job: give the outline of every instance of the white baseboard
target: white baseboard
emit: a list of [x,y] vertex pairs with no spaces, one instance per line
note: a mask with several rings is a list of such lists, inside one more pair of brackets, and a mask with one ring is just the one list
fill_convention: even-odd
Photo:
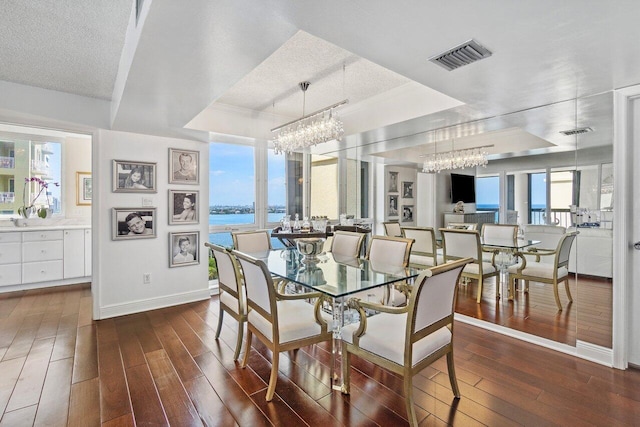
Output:
[[26,290],[47,288],[61,286],[84,283],[91,283],[92,279],[91,275],[86,277],[75,278],[67,279],[57,280],[46,282],[37,282],[24,284],[20,284],[5,286],[0,286],[0,293],[20,291]]
[[554,341],[492,323],[475,318],[455,313],[455,320],[508,336],[543,347],[597,363],[611,367],[613,366],[613,354],[612,350],[592,344],[577,340],[576,347]]
[[103,319],[158,309],[187,303],[209,299],[210,297],[210,291],[208,287],[205,289],[189,292],[170,295],[154,298],[152,298],[100,307],[99,310],[99,319]]

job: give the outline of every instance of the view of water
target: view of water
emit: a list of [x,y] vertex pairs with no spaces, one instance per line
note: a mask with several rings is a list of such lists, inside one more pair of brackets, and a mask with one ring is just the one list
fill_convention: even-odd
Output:
[[[245,224],[253,224],[256,216],[252,214],[227,214],[209,215],[209,225],[222,225]],[[230,232],[223,232],[209,234],[209,241],[226,247],[231,247],[233,244],[231,234]],[[278,222],[282,219],[283,215],[282,213],[268,213],[268,222]],[[272,246],[275,248],[283,247],[277,239],[272,239]]]

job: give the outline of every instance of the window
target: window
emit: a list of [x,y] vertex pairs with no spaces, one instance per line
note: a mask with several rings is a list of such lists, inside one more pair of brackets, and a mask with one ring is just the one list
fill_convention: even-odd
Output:
[[273,150],[268,150],[268,162],[267,167],[268,171],[267,190],[268,198],[267,219],[267,223],[271,224],[279,222],[286,213],[286,194],[287,190],[286,185],[286,156],[282,155],[276,155]]
[[547,193],[546,186],[546,172],[542,172],[540,173],[533,173],[529,174],[529,212],[528,212],[530,224],[545,224],[546,198]]
[[339,217],[338,206],[338,159],[320,155],[311,155],[311,187],[310,210],[310,216],[326,216],[334,219]]
[[476,209],[480,211],[491,211],[495,212],[495,216],[494,221],[499,223],[498,219],[500,203],[500,181],[499,176],[490,176],[486,177],[476,177]]

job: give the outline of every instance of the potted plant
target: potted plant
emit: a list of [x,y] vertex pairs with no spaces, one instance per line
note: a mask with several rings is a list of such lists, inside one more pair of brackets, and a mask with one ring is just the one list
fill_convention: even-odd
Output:
[[[32,177],[30,178],[25,178],[23,193],[23,205],[18,208],[18,214],[25,218],[29,218],[37,214],[38,217],[45,218],[49,215],[50,211],[48,207],[50,203],[49,199],[49,195],[46,191],[49,185],[46,181],[36,177]],[[36,182],[39,187],[38,191],[33,199],[27,204],[27,193],[28,195],[27,187],[32,182]],[[43,205],[38,208],[36,206],[36,201],[44,191],[47,197],[47,204]],[[52,185],[59,186],[60,184],[55,181]]]

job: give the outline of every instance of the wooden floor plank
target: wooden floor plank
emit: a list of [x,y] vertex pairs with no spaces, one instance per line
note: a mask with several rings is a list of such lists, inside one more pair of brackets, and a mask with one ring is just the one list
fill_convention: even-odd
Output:
[[[0,425],[65,425],[73,426],[194,425],[245,426],[296,425],[345,426],[407,425],[402,377],[352,356],[351,395],[344,395],[329,388],[331,356],[329,344],[323,343],[281,354],[276,395],[271,403],[264,400],[273,354],[255,338],[252,345],[247,369],[232,359],[239,325],[226,315],[220,340],[214,340],[219,313],[218,298],[96,322],[90,319],[91,297],[89,285],[0,294]],[[633,426],[640,417],[640,370],[620,371],[457,322],[454,329],[455,363],[462,399],[453,400],[445,359],[440,359],[415,376],[413,393],[420,426],[471,425],[511,426],[516,425],[555,426],[576,425]],[[580,336],[596,340],[610,340],[610,282],[579,278],[577,292],[592,289],[592,299],[582,295],[584,308],[580,313],[576,303],[558,313],[552,296],[545,288],[534,284],[529,295],[519,290],[513,302],[493,299],[490,282],[480,305],[475,302],[475,285],[460,290],[462,302],[475,316],[568,343]],[[576,328],[576,316],[582,324]]]

